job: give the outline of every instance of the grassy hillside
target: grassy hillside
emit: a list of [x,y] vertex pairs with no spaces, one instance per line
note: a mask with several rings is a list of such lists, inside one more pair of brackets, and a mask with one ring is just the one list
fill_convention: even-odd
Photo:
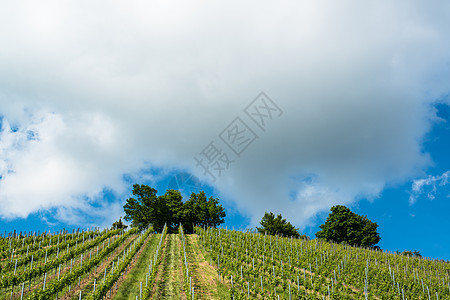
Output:
[[448,262],[436,261],[314,240],[305,240],[210,228],[206,229],[196,227],[193,235],[186,235],[180,230],[179,234],[155,234],[151,228],[144,232],[115,230],[77,232],[71,234],[14,236],[0,239],[0,299],[185,299],[412,299],[450,299],[450,266]]

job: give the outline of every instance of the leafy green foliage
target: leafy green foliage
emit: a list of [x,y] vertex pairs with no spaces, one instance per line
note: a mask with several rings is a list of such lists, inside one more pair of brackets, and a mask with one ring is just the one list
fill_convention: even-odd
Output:
[[123,223],[121,217],[120,219],[112,224],[112,229],[126,229],[128,226]]
[[450,264],[446,262],[388,253],[367,248],[331,243],[319,239],[309,240],[241,232],[232,230],[196,227],[195,230],[210,262],[225,281],[233,285],[229,287],[230,295],[227,299],[279,299],[337,299],[341,300],[352,299],[412,299],[416,300],[435,299],[450,299],[450,285],[448,277],[450,270]]
[[137,242],[126,255],[122,256],[122,260],[110,274],[106,277],[104,281],[98,284],[95,293],[90,294],[87,298],[89,300],[100,300],[105,298],[108,292],[113,286],[117,281],[123,273],[124,271],[133,260],[135,255],[140,249],[149,235],[150,235],[151,229],[149,229],[137,239]]
[[129,198],[124,206],[124,210],[126,214],[125,220],[132,221],[131,227],[146,228],[150,223],[157,232],[161,232],[166,223],[169,233],[177,232],[179,224],[186,224],[185,228],[188,232],[192,232],[193,225],[215,227],[224,222],[225,212],[218,199],[211,197],[207,199],[205,193],[202,191],[197,194],[193,193],[187,201],[183,204],[181,193],[176,190],[169,190],[163,195],[159,196],[155,195],[158,191],[148,186],[135,184],[133,187],[133,195],[137,198]]
[[[124,218],[127,221],[132,221],[131,226],[137,228],[142,229],[146,227],[151,223],[158,219],[157,211],[156,210],[157,206],[156,203],[158,199],[156,190],[146,185],[142,185],[134,184],[132,193],[137,198],[130,198],[126,200],[127,202],[124,206],[124,210],[126,214]],[[157,230],[160,228],[155,228],[156,224],[155,224],[153,229]]]
[[320,225],[321,231],[316,233],[316,237],[321,238],[338,243],[347,243],[351,245],[355,245],[371,247],[380,241],[380,237],[377,231],[378,225],[370,220],[365,216],[361,216],[354,213],[348,208],[342,205],[338,205],[332,207],[329,215],[324,224]]
[[268,213],[266,212],[263,217],[260,223],[262,227],[257,227],[258,232],[262,233],[266,233],[270,235],[281,235],[286,236],[301,237],[298,231],[291,223],[286,221],[286,219],[283,219],[281,213],[276,217],[272,212]]
[[9,273],[3,274],[0,281],[0,288],[5,288],[11,286],[15,286],[22,282],[33,279],[38,276],[41,276],[53,269],[55,269],[61,264],[70,260],[71,259],[76,257],[97,246],[106,239],[122,232],[123,231],[118,229],[116,230],[111,230],[107,231],[88,242],[81,244],[81,240],[79,240],[81,246],[75,246],[75,241],[73,241],[54,246],[53,248],[59,248],[64,249],[66,245],[71,246],[69,250],[64,253],[60,253],[58,257],[46,263],[41,262],[46,255],[53,252],[46,249],[54,250],[51,248],[40,249],[17,259],[23,262],[31,262],[33,259],[34,264],[20,274],[14,274],[14,265],[10,269]]
[[[70,272],[66,272],[61,276],[59,280],[53,280],[47,285],[45,289],[38,289],[28,294],[26,299],[33,300],[37,299],[42,300],[49,299],[53,299],[55,294],[61,291],[65,287],[72,284],[78,280],[82,276],[91,272],[93,268],[97,266],[109,255],[122,243],[127,240],[129,236],[137,232],[135,228],[122,234],[116,239],[111,243],[105,247],[96,255],[91,258],[86,260],[83,264],[73,266]],[[57,265],[62,264],[62,262],[56,259],[51,262]],[[20,280],[25,283],[26,279],[25,279]]]
[[223,207],[219,203],[219,199],[211,197],[207,200],[205,193],[202,191],[197,194],[192,193],[189,199],[184,203],[183,207],[182,218],[184,226],[183,226],[187,233],[193,233],[193,226],[208,226],[216,228],[220,224],[224,223],[225,212]]

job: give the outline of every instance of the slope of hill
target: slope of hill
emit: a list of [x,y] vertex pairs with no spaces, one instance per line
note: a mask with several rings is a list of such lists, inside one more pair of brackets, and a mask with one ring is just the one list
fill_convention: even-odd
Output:
[[90,231],[68,234],[11,236],[0,240],[0,299],[216,299],[422,299],[450,299],[450,263],[413,257],[315,240],[305,240],[210,228],[197,228],[193,235],[186,235],[180,230],[179,234],[153,233],[151,228],[141,233],[134,229],[126,231],[120,230]]

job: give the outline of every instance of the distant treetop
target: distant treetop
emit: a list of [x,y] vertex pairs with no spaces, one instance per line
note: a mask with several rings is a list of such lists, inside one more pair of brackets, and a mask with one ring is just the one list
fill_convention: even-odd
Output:
[[128,226],[123,223],[121,218],[119,218],[119,220],[113,223],[112,226],[113,229],[126,229]]
[[342,205],[336,205],[331,208],[331,212],[327,218],[324,224],[320,225],[321,231],[316,233],[316,237],[325,239],[329,241],[340,243],[344,242],[353,245],[372,247],[380,241],[380,237],[377,231],[378,225],[370,220],[365,216],[358,215],[350,211],[350,209]]
[[272,235],[280,235],[287,236],[300,237],[298,230],[291,223],[286,221],[286,219],[283,219],[281,213],[277,217],[271,212],[269,213],[265,212],[265,213],[261,221],[260,220],[261,227],[257,227],[258,232],[267,234]]

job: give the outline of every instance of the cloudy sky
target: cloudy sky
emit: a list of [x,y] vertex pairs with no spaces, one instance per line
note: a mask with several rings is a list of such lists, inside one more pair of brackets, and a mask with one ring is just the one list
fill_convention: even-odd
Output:
[[122,206],[134,183],[147,183],[163,193],[172,179],[191,173],[210,194],[220,198],[228,212],[227,225],[242,229],[256,226],[266,210],[281,214],[312,237],[333,204],[344,204],[378,222],[382,238],[381,247],[390,250],[421,250],[425,256],[450,259],[449,221],[442,213],[450,208],[449,108],[450,102],[450,3],[438,0],[432,7],[423,1],[343,1],[286,1],[281,4],[270,1],[190,1],[108,1],[47,1],[41,2],[16,1],[2,4],[0,22],[0,228],[25,230],[100,225],[109,224],[123,214]]

